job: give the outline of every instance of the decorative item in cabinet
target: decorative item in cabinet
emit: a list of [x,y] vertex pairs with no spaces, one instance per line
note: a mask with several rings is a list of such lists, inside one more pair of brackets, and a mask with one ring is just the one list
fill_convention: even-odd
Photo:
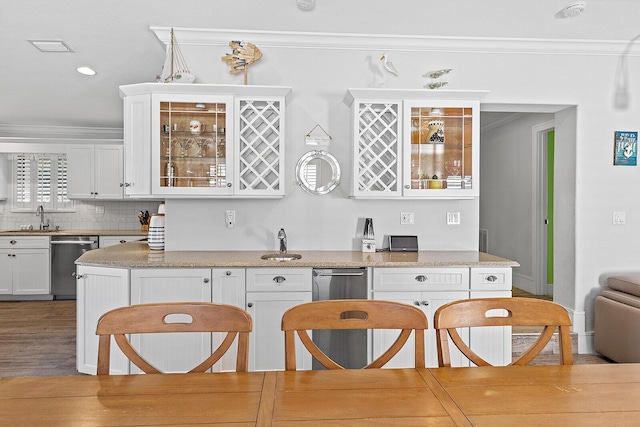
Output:
[[226,190],[228,186],[226,174],[227,154],[226,144],[227,108],[227,102],[188,102],[160,101],[160,165],[159,188],[217,188]]
[[411,119],[410,189],[414,190],[433,189],[464,189],[472,187],[472,108],[438,108],[410,107]]

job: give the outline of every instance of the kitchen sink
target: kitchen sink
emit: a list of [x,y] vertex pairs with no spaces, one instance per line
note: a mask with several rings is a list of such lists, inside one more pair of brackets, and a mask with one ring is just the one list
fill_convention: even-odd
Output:
[[293,253],[269,253],[271,254],[266,254],[261,256],[261,259],[265,260],[284,261],[288,261],[297,260],[302,258],[302,255]]

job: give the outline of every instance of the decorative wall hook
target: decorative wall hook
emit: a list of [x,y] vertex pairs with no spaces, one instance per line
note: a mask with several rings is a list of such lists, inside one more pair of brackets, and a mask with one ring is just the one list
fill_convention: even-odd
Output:
[[[326,131],[323,127],[317,124],[305,135],[305,145],[314,145],[312,146],[321,145],[330,145],[332,138]],[[324,134],[312,136],[313,132],[319,128]]]

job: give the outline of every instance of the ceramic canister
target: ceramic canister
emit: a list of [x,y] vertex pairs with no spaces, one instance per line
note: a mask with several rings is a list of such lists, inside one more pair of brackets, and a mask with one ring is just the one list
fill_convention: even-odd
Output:
[[165,240],[164,227],[165,229],[165,218],[164,214],[156,214],[154,213],[151,218],[149,226],[148,241],[149,248],[152,250],[164,250]]

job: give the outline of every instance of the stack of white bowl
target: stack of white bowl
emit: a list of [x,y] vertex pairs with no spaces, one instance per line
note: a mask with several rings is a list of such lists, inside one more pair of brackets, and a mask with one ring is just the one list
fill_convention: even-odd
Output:
[[148,241],[149,248],[152,250],[157,250],[161,251],[164,250],[165,242],[165,217],[164,213],[154,213],[151,218],[149,226]]

